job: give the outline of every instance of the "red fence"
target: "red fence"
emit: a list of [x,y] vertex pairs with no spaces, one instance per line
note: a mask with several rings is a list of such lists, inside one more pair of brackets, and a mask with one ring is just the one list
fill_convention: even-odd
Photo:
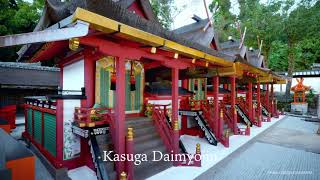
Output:
[[7,120],[9,125],[10,125],[10,128],[13,129],[16,127],[16,122],[15,124],[16,118],[16,105],[7,105],[9,106],[4,106],[0,108],[0,118]]

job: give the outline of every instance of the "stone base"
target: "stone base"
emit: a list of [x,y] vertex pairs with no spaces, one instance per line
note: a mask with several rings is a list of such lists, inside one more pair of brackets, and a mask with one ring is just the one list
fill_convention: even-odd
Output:
[[291,112],[294,113],[300,113],[304,115],[305,114],[307,114],[308,108],[308,103],[301,103],[297,104],[295,103],[291,103]]

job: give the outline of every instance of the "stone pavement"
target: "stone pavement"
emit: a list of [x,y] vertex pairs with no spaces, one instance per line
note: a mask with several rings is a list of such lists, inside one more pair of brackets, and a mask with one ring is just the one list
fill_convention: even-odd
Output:
[[246,145],[242,147],[210,169],[195,179],[201,180],[204,179],[218,179],[239,180],[243,179],[247,180],[254,179],[268,179],[272,180],[283,179],[309,179],[319,179],[320,175],[320,136],[315,134],[319,123],[309,122],[304,121],[296,117],[288,117],[273,127],[258,136]]

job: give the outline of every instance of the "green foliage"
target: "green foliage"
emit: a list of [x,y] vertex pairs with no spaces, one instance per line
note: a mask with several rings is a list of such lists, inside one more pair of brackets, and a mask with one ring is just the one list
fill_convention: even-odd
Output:
[[[34,28],[41,14],[44,3],[44,0],[35,0],[31,3],[20,0],[0,0],[0,36],[11,34],[15,34],[33,31]],[[17,47],[0,48],[0,61],[15,61],[17,57],[16,52],[21,47],[17,46]]]
[[316,97],[314,93],[314,89],[310,89],[307,95],[306,94],[306,99],[309,106],[312,107],[316,107],[315,99],[314,98]]
[[173,5],[174,1],[172,0],[150,0],[150,1],[153,11],[157,17],[160,23],[164,28],[168,29],[170,28],[172,23],[173,23],[173,17],[172,15],[175,10],[177,10],[177,8]]

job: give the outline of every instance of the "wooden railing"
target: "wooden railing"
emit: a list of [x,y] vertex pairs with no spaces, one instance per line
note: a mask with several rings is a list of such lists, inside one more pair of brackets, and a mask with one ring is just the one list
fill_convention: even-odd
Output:
[[171,138],[173,134],[173,131],[170,124],[169,123],[166,118],[167,114],[167,109],[168,105],[158,105],[154,104],[152,110],[152,117],[155,123],[156,128],[159,134],[165,145],[168,152],[172,152],[170,151],[173,150],[172,142]]
[[234,112],[233,112],[231,108],[228,109],[226,106],[226,105],[223,101],[219,104],[221,104],[220,106],[222,109],[224,113],[224,119],[227,123],[228,127],[233,130],[233,119],[232,117]]
[[77,123],[79,127],[93,127],[99,125],[109,124],[110,123],[112,119],[112,115],[111,110],[110,108],[84,108],[76,107],[75,110],[74,117],[74,121]]

